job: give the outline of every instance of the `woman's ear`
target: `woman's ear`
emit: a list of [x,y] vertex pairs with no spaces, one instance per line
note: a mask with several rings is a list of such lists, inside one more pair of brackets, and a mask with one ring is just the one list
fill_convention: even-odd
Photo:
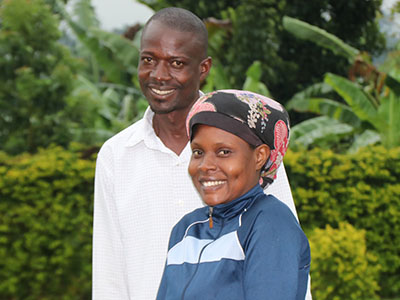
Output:
[[256,161],[256,165],[257,171],[261,170],[267,161],[270,155],[270,148],[266,144],[262,144],[255,149]]

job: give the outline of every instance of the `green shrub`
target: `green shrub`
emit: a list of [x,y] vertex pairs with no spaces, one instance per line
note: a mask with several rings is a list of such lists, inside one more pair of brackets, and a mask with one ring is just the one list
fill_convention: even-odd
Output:
[[382,147],[377,146],[365,148],[353,155],[336,154],[328,150],[315,149],[307,152],[289,152],[285,158],[285,166],[289,177],[296,206],[303,228],[308,230],[316,227],[323,228],[328,224],[337,228],[340,222],[348,222],[358,229],[365,229],[366,235],[367,249],[377,257],[381,270],[379,282],[381,296],[388,297],[399,295],[400,291],[400,154],[400,147],[389,150]]
[[[342,284],[338,293],[345,290],[358,289],[363,291],[362,297],[376,290],[373,280],[376,275],[373,258],[376,257],[380,270],[378,281],[380,296],[391,297],[399,294],[400,284],[400,196],[400,149],[385,150],[381,147],[369,147],[355,155],[338,155],[329,151],[316,149],[306,152],[288,152],[285,163],[302,226],[309,234],[312,250],[312,284],[315,300],[321,300],[318,289],[330,280]],[[84,153],[76,147],[65,150],[59,147],[52,147],[31,155],[25,154],[13,157],[0,153],[0,299],[46,300],[55,299],[69,300],[90,299],[91,289],[91,250],[93,195],[94,157],[90,155],[98,149],[90,149]],[[331,280],[324,275],[328,272],[340,271],[340,275]],[[348,258],[354,273],[343,264]],[[357,230],[340,224],[344,222],[353,225]],[[313,229],[324,228],[328,225],[339,230],[328,228],[323,231]],[[368,256],[364,255],[364,233]],[[368,275],[360,280],[360,272]],[[336,291],[329,295],[337,296]],[[351,299],[344,296],[340,299]]]
[[378,299],[376,292],[378,288],[377,280],[379,268],[376,264],[376,257],[366,251],[365,230],[358,230],[349,224],[340,222],[338,230],[327,225],[326,229],[315,229],[309,235],[309,239],[311,248],[312,262],[311,266],[312,290],[313,299],[318,300],[338,300],[345,299],[347,300]]
[[93,191],[94,161],[81,159],[77,151],[67,151],[56,146],[32,155],[26,154],[14,157],[8,157],[2,153],[0,157],[0,299],[42,299],[90,299],[91,291],[91,250]]

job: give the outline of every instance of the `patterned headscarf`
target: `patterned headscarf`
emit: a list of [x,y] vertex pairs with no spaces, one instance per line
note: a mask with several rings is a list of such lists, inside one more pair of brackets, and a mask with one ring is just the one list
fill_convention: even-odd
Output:
[[281,163],[288,147],[290,126],[288,114],[281,104],[269,98],[249,91],[231,90],[220,90],[203,95],[196,101],[188,115],[186,122],[187,133],[191,141],[193,137],[193,127],[197,124],[202,124],[212,126],[229,132],[241,138],[254,147],[264,144],[268,145],[271,151],[270,156],[261,173],[260,184],[263,188],[269,185],[276,177],[277,170]]

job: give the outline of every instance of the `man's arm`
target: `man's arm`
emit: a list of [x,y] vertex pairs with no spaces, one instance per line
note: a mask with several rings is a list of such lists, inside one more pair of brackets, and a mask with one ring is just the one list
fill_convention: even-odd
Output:
[[95,184],[94,207],[93,242],[92,296],[93,300],[103,300],[115,299],[122,300],[129,299],[128,288],[124,266],[123,246],[121,238],[121,233],[118,220],[113,190],[113,162],[110,152],[102,148],[99,153],[96,165]]
[[[291,190],[283,162],[282,163],[278,170],[276,180],[269,186],[264,190],[265,193],[274,195],[275,197],[283,202],[290,208],[292,212],[296,217],[298,219],[296,208],[294,202],[292,195]],[[310,284],[311,286],[311,279],[309,275],[308,287],[307,288],[306,300],[312,300],[311,289]]]
[[291,190],[289,183],[284,166],[283,161],[277,172],[277,177],[271,185],[267,187],[264,191],[267,194],[272,194],[278,199],[286,204],[291,210],[294,215],[298,218],[297,213],[292,195]]

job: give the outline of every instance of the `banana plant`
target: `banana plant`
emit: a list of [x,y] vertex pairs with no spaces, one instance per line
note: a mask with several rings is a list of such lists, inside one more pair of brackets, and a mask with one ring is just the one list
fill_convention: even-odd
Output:
[[[265,84],[261,80],[262,71],[261,68],[261,63],[258,61],[254,61],[246,71],[246,77],[241,89],[250,91],[261,94],[266,96],[270,96],[270,92]],[[232,88],[229,80],[224,68],[219,64],[212,66],[209,76],[207,78],[206,84],[202,88],[202,92],[210,92],[215,90]]]
[[[385,73],[381,71],[371,63],[369,55],[361,52],[345,43],[335,36],[317,27],[296,19],[284,17],[283,22],[284,28],[299,38],[311,41],[348,59],[351,65],[350,72],[350,77],[353,81],[343,77],[329,73],[325,75],[324,82],[315,85],[295,95],[287,104],[287,108],[302,112],[311,112],[325,117],[320,117],[302,122],[292,128],[292,147],[302,146],[307,147],[324,144],[329,146],[339,141],[330,137],[335,131],[340,138],[347,136],[348,140],[352,140],[348,152],[356,152],[360,147],[379,142],[388,148],[400,146],[400,96],[400,83],[392,73]],[[342,102],[332,99],[333,92],[340,96]]]
[[90,0],[78,0],[74,2],[73,14],[69,13],[61,0],[56,0],[58,10],[60,14],[79,41],[76,53],[82,60],[89,62],[92,72],[87,72],[77,77],[74,90],[70,96],[68,109],[69,115],[74,116],[70,126],[75,141],[95,143],[100,143],[117,132],[126,127],[142,116],[147,106],[147,102],[141,93],[136,79],[139,53],[139,33],[132,42],[118,34],[105,31],[100,29],[93,7]]

